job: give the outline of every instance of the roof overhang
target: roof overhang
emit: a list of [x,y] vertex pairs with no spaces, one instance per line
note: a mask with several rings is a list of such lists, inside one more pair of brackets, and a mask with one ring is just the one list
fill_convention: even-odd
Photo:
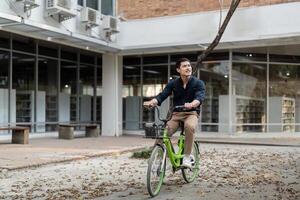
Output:
[[10,32],[21,34],[25,36],[31,37],[43,40],[50,40],[56,43],[71,46],[78,48],[87,49],[90,51],[101,53],[117,53],[122,49],[118,45],[102,40],[81,34],[76,33],[65,30],[44,24],[38,23],[31,20],[22,19],[21,17],[16,16],[3,13],[0,13],[0,29]]

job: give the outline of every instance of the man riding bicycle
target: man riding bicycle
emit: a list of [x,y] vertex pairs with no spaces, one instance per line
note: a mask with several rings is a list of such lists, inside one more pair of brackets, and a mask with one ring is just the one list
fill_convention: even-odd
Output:
[[185,110],[174,110],[171,120],[167,124],[168,131],[171,137],[175,133],[179,126],[179,122],[184,122],[185,136],[185,143],[184,156],[182,166],[190,168],[192,167],[192,158],[191,154],[192,150],[192,146],[194,142],[194,137],[198,122],[199,115],[200,111],[200,106],[203,102],[205,97],[205,87],[204,82],[193,76],[192,75],[192,69],[190,60],[186,58],[180,58],[176,63],[176,71],[179,73],[180,77],[176,79],[169,82],[161,93],[151,100],[144,102],[144,106],[154,107],[161,104],[167,97],[173,93],[173,106],[184,105]]

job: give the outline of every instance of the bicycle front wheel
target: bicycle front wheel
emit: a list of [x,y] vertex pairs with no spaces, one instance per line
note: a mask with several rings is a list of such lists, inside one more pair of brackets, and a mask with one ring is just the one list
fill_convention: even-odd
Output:
[[192,154],[194,159],[191,170],[190,168],[184,168],[180,170],[182,170],[182,174],[184,179],[187,183],[189,183],[193,182],[198,175],[199,173],[199,151],[198,146],[196,142],[194,142],[192,150]]
[[165,171],[166,163],[163,159],[164,155],[164,150],[161,146],[157,145],[156,145],[153,150],[150,158],[148,161],[147,180],[147,187],[149,194],[153,197],[159,194],[163,181],[165,175]]

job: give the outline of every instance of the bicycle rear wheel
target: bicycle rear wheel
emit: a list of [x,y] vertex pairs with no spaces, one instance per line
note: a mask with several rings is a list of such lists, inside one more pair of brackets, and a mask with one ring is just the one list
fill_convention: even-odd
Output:
[[164,150],[161,146],[157,145],[156,145],[153,150],[150,158],[148,161],[147,180],[147,187],[149,194],[153,197],[159,194],[163,181],[165,174],[165,172],[166,162],[163,160]]
[[191,169],[187,168],[185,168],[181,169],[184,180],[188,183],[189,183],[193,182],[198,175],[199,173],[199,151],[198,146],[196,142],[194,142],[192,150],[192,154],[194,158],[194,162]]

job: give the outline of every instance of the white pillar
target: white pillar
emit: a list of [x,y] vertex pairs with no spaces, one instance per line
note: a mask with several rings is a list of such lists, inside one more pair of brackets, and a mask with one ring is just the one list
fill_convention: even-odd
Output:
[[122,57],[114,54],[103,54],[102,59],[103,59],[102,70],[103,83],[102,84],[102,123],[101,132],[102,136],[118,136],[122,135],[122,64]]

